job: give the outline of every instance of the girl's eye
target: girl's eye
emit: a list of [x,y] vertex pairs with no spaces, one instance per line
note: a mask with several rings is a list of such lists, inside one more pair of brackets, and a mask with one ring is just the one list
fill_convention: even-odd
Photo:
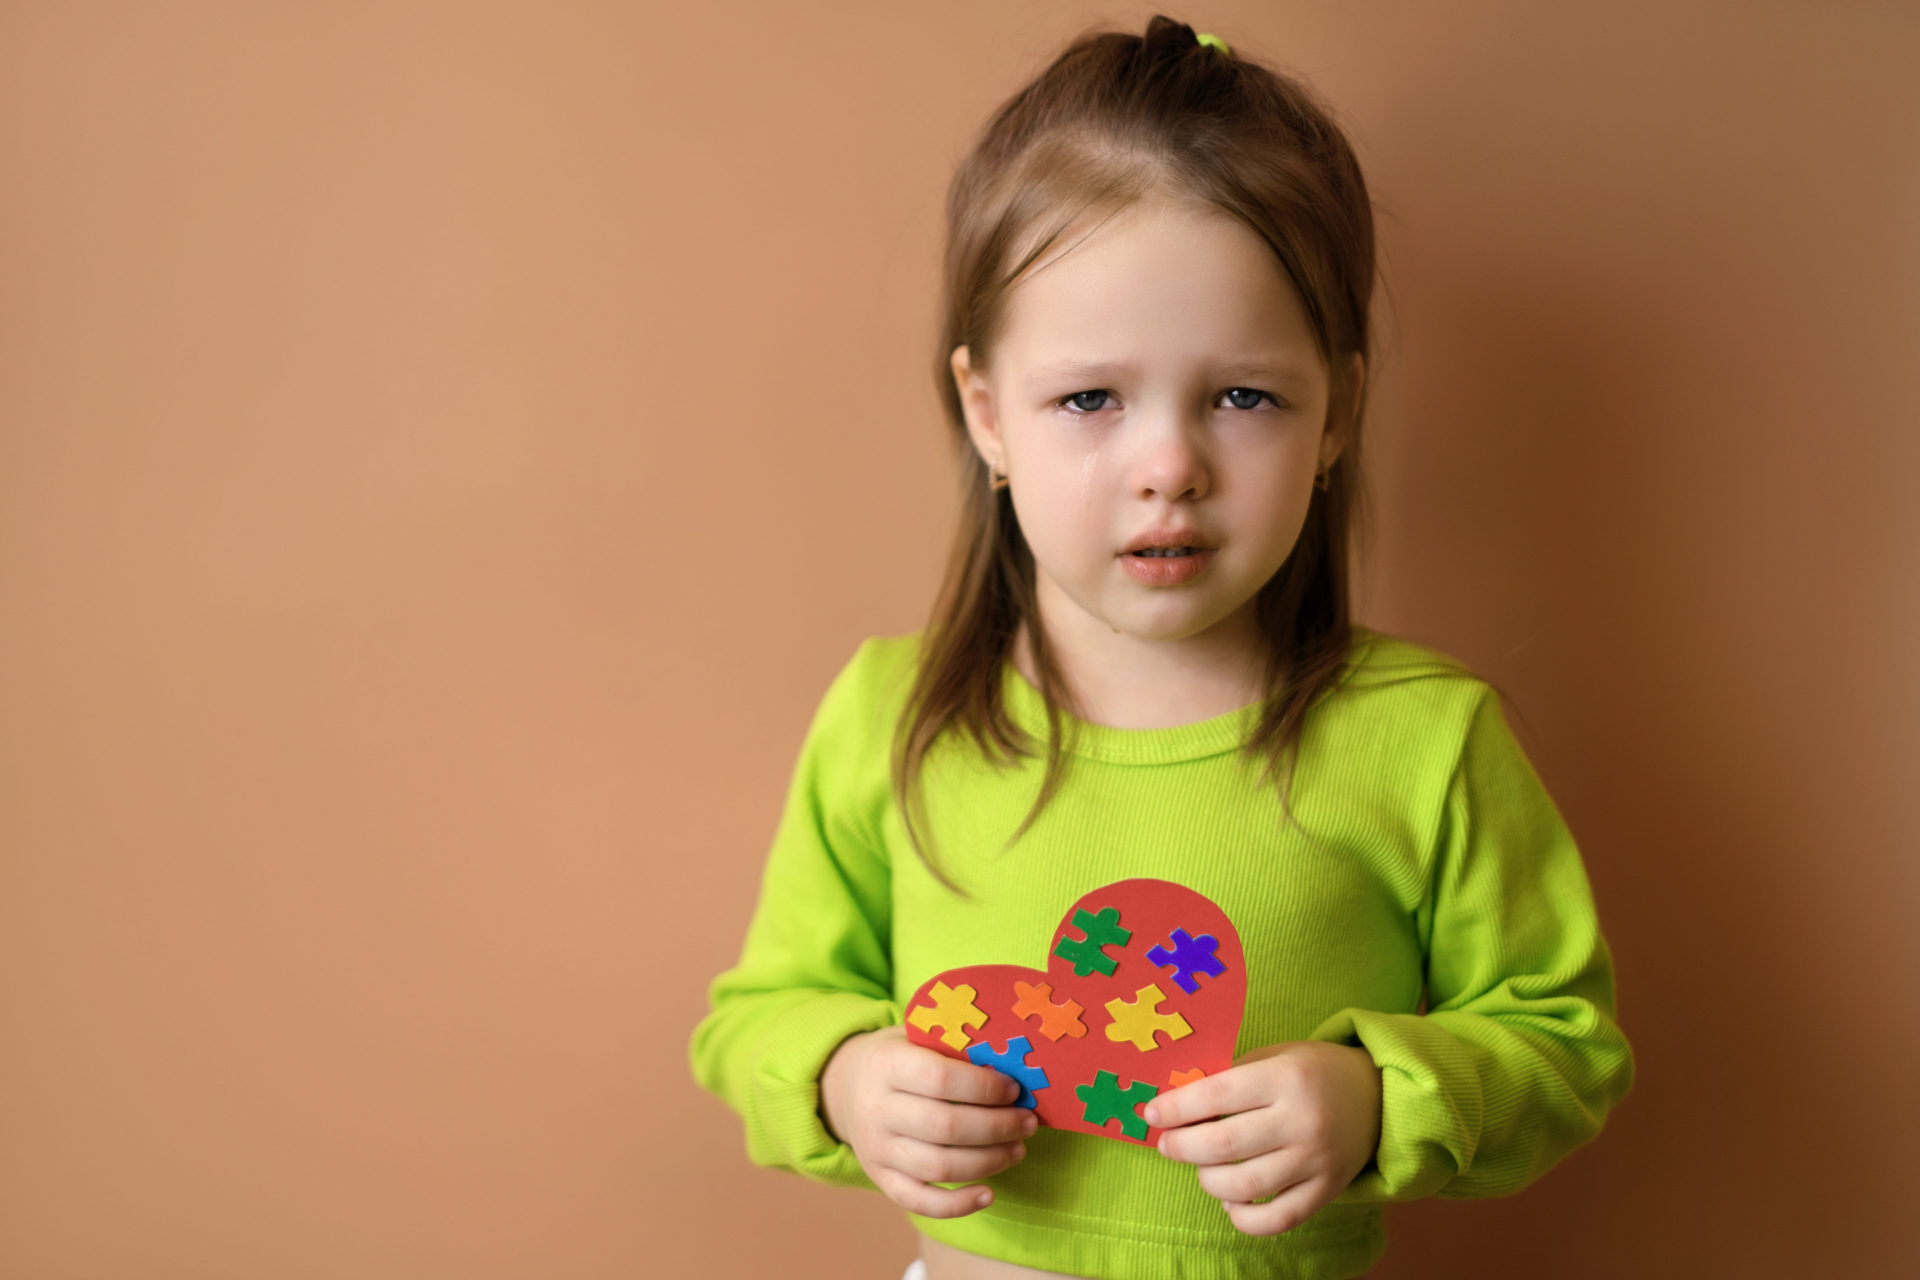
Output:
[[[1089,390],[1069,395],[1056,402],[1060,407],[1073,409],[1073,416],[1095,413],[1105,408],[1111,393],[1105,390]],[[1269,393],[1252,388],[1236,387],[1223,393],[1231,407],[1242,410],[1252,410],[1258,408],[1262,400],[1271,401],[1276,409],[1282,407],[1281,403]]]
[[[1245,387],[1235,387],[1224,393],[1233,407],[1248,410],[1257,408],[1262,398],[1273,399],[1268,393]],[[1278,400],[1273,401],[1278,408]],[[1250,398],[1243,401],[1242,397]]]
[[[1069,406],[1086,413],[1096,412],[1104,406],[1104,401],[1110,394],[1104,390],[1092,390],[1073,394],[1064,398],[1059,403],[1064,406]],[[1099,403],[1088,404],[1082,402],[1089,399],[1098,399]]]

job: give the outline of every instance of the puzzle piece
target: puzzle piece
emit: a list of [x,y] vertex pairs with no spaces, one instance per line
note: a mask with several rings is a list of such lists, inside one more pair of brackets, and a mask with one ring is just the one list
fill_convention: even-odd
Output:
[[1156,966],[1176,969],[1172,979],[1188,994],[1196,993],[1199,986],[1196,974],[1203,973],[1217,977],[1225,972],[1225,966],[1215,953],[1218,946],[1218,938],[1204,934],[1195,940],[1185,929],[1176,928],[1171,933],[1172,951],[1158,944],[1146,953],[1147,959]]
[[1154,1037],[1156,1031],[1164,1031],[1172,1042],[1192,1034],[1192,1028],[1179,1013],[1159,1013],[1156,1006],[1167,997],[1155,984],[1138,989],[1134,1000],[1114,999],[1105,1006],[1113,1021],[1106,1029],[1107,1039],[1117,1041],[1129,1041],[1144,1053],[1158,1047]]
[[1083,1006],[1069,999],[1057,1004],[1052,1003],[1052,984],[1033,985],[1015,980],[1014,990],[1019,999],[1011,1011],[1022,1020],[1038,1015],[1041,1019],[1039,1031],[1049,1039],[1058,1041],[1063,1035],[1073,1038],[1085,1036],[1087,1029],[1082,1019]]
[[1030,1109],[1038,1108],[1034,1090],[1048,1088],[1050,1081],[1042,1068],[1024,1061],[1033,1051],[1030,1041],[1024,1035],[1010,1038],[1005,1052],[996,1052],[989,1043],[974,1044],[967,1051],[967,1056],[974,1063],[990,1067],[1012,1077],[1022,1087],[1016,1105]]
[[935,1004],[914,1006],[907,1015],[907,1021],[917,1028],[930,1033],[937,1026],[943,1028],[942,1041],[951,1048],[960,1049],[967,1047],[970,1039],[966,1029],[984,1026],[988,1016],[973,1003],[977,993],[974,987],[964,983],[952,988],[943,982],[936,982],[928,994]]
[[1175,1088],[1194,1082],[1205,1077],[1207,1073],[1202,1069],[1197,1067],[1186,1070],[1176,1070],[1171,1073],[1168,1088]]
[[1111,1120],[1119,1120],[1124,1136],[1145,1140],[1149,1127],[1147,1123],[1136,1110],[1157,1095],[1160,1089],[1143,1081],[1135,1081],[1126,1090],[1119,1089],[1117,1074],[1099,1069],[1093,1083],[1076,1086],[1075,1093],[1085,1104],[1083,1118],[1087,1123],[1102,1128]]
[[1118,908],[1106,907],[1096,914],[1082,909],[1076,910],[1071,926],[1081,930],[1085,936],[1079,939],[1064,935],[1055,947],[1054,954],[1073,963],[1076,976],[1085,977],[1095,972],[1111,976],[1117,966],[1117,961],[1103,950],[1106,945],[1123,945],[1131,938],[1131,931],[1120,927]]

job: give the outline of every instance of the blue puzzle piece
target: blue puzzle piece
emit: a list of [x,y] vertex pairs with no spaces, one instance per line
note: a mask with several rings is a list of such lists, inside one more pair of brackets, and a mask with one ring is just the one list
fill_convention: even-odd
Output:
[[1219,941],[1213,935],[1203,935],[1196,940],[1183,929],[1174,929],[1170,940],[1174,945],[1171,951],[1157,945],[1146,952],[1147,959],[1156,966],[1175,969],[1173,980],[1187,993],[1192,994],[1198,991],[1198,972],[1218,977],[1225,972],[1225,966],[1215,953]]
[[976,1064],[990,1067],[1012,1077],[1022,1088],[1016,1105],[1030,1109],[1038,1108],[1034,1090],[1046,1088],[1050,1083],[1043,1069],[1026,1063],[1025,1059],[1033,1050],[1027,1036],[1010,1038],[1005,1052],[995,1052],[989,1043],[976,1043],[966,1050],[968,1058]]

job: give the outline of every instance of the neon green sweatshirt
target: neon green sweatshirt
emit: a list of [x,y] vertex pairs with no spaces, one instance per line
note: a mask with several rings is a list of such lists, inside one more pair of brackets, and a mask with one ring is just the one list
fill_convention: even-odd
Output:
[[[1245,951],[1249,997],[1235,1054],[1303,1038],[1362,1045],[1383,1070],[1382,1131],[1374,1162],[1313,1218],[1281,1236],[1243,1236],[1197,1182],[1196,1168],[1136,1144],[1042,1127],[1019,1164],[991,1178],[993,1205],[955,1220],[907,1214],[916,1230],[961,1249],[1036,1268],[1115,1280],[1329,1278],[1362,1275],[1383,1252],[1382,1201],[1513,1194],[1595,1134],[1633,1081],[1633,1052],[1616,1022],[1612,966],[1576,843],[1505,721],[1497,692],[1428,648],[1357,625],[1344,685],[1309,710],[1290,802],[1301,829],[1283,823],[1277,791],[1237,749],[1255,725],[1259,704],[1185,726],[1137,730],[1062,718],[1078,732],[1062,786],[1016,846],[1001,848],[1037,796],[1044,754],[997,772],[966,734],[945,733],[926,759],[927,813],[943,868],[976,896],[964,902],[934,880],[913,852],[889,786],[888,745],[912,675],[920,633],[866,639],[828,687],[801,747],[739,963],[715,978],[689,1050],[694,1077],[743,1117],[748,1158],[823,1182],[874,1189],[850,1147],[832,1139],[818,1115],[818,1074],[845,1036],[894,1024],[922,980],[951,967],[991,962],[1037,966],[1064,908],[1092,888],[1133,876],[1177,880],[1214,900],[1234,923]],[[1044,748],[1047,724],[1040,692],[1009,662],[1001,672],[1009,714]]]

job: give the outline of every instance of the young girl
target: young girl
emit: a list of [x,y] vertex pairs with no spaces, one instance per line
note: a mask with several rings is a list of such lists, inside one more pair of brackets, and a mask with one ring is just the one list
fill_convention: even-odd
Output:
[[[929,1279],[1054,1275],[1128,1279],[1359,1276],[1381,1255],[1383,1201],[1516,1193],[1596,1132],[1632,1082],[1633,1055],[1616,1022],[1611,962],[1576,845],[1505,721],[1496,689],[1443,654],[1350,621],[1347,541],[1358,493],[1375,254],[1369,197],[1349,143],[1303,86],[1158,16],[1143,35],[1087,34],[992,116],[951,186],[939,379],[965,472],[962,523],[945,587],[924,630],[864,640],[825,692],[801,749],[739,964],[716,978],[690,1050],[694,1075],[743,1116],[749,1158],[827,1183],[875,1188],[911,1213]],[[959,965],[1038,965],[1064,909],[1089,891],[1134,876],[1178,882],[1219,904],[1244,945],[1247,1001],[1232,1066],[1153,1097],[1142,1118],[1163,1129],[1157,1146],[1038,1126],[1011,1076],[908,1042],[902,1010],[925,979]]]

